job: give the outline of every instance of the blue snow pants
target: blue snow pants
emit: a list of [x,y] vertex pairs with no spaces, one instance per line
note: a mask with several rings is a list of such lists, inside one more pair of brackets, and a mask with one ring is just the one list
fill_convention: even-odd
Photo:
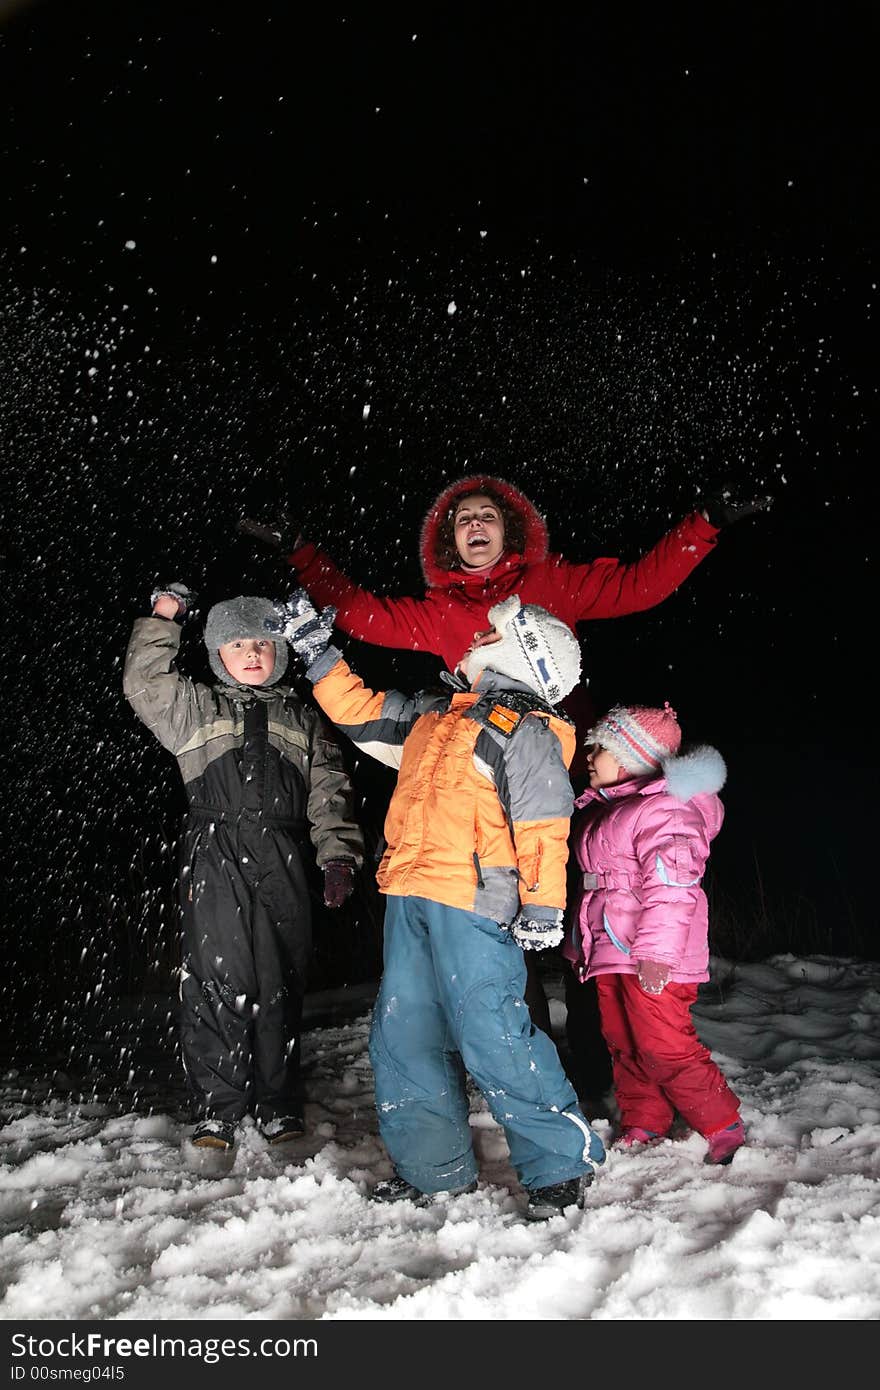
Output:
[[471,1075],[505,1133],[513,1166],[522,1185],[531,1190],[576,1178],[604,1159],[604,1147],[582,1113],[551,1038],[533,1026],[523,995],[526,975],[523,953],[508,931],[492,920],[422,898],[389,896],[386,900],[383,976],[373,1015],[369,1047],[381,1137],[400,1176],[425,1193],[460,1189],[477,1178],[477,1165],[472,1146],[465,1072]]

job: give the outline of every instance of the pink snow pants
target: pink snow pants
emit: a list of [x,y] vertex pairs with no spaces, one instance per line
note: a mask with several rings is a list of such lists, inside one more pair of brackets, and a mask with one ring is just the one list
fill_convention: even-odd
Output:
[[689,1012],[697,996],[697,985],[669,983],[658,996],[642,991],[636,975],[608,973],[597,977],[601,1027],[613,1061],[613,1082],[623,1127],[638,1126],[664,1136],[669,1130],[676,1110],[690,1127],[705,1136],[732,1123],[738,1119],[739,1101],[697,1035]]

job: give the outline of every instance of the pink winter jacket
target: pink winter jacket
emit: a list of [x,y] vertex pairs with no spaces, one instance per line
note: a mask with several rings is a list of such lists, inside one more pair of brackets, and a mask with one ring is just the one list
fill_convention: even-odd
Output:
[[669,963],[672,982],[698,983],[708,979],[708,912],[706,896],[700,885],[712,840],[721,828],[724,811],[717,793],[727,777],[723,757],[713,748],[700,747],[664,763],[664,775],[644,779],[634,778],[599,790],[587,789],[574,805],[590,809],[573,823],[573,846],[582,874],[571,935],[562,948],[582,981],[603,973],[636,973],[639,959]]

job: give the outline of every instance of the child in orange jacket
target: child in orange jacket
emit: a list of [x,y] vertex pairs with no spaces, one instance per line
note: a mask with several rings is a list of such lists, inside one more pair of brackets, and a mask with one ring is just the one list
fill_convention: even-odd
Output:
[[475,1185],[477,1169],[470,1136],[465,1071],[473,1077],[506,1135],[512,1163],[528,1195],[527,1216],[543,1220],[582,1200],[605,1149],[583,1115],[550,1037],[534,1027],[523,997],[525,951],[555,945],[561,941],[572,790],[567,771],[574,748],[574,729],[555,707],[580,676],[580,654],[574,634],[546,611],[513,597],[489,611],[490,628],[474,635],[443,690],[415,695],[367,690],[329,641],[334,610],[318,614],[302,589],[279,612],[277,626],[305,662],[318,704],[358,748],[399,771],[385,824],[386,850],[376,879],[387,897],[383,977],[373,1016],[370,1044],[381,1135],[396,1167],[395,1177],[374,1195],[385,1200],[466,1191]]

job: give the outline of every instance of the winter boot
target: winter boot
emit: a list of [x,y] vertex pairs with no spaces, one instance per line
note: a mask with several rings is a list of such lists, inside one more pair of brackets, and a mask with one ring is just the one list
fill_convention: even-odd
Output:
[[301,1115],[291,1114],[273,1118],[259,1124],[260,1132],[270,1145],[281,1144],[305,1134],[305,1124]]
[[708,1145],[708,1151],[704,1158],[704,1163],[712,1165],[725,1166],[731,1163],[735,1153],[745,1142],[745,1133],[742,1121],[738,1119],[725,1128],[713,1132],[704,1136]]
[[191,1136],[192,1145],[199,1148],[212,1148],[224,1150],[229,1150],[233,1148],[235,1140],[236,1125],[231,1122],[208,1118],[198,1122]]
[[594,1172],[590,1170],[578,1178],[545,1187],[528,1190],[528,1202],[525,1213],[527,1219],[533,1221],[547,1220],[559,1214],[570,1206],[584,1208],[586,1193],[594,1178]]
[[632,1148],[638,1146],[649,1146],[660,1142],[663,1137],[656,1132],[639,1126],[624,1126],[615,1140],[615,1144],[621,1148]]
[[[396,1173],[390,1179],[381,1181],[375,1186],[370,1195],[372,1200],[382,1203],[392,1203],[411,1199],[417,1206],[428,1206],[439,1193],[423,1193]],[[458,1196],[475,1191],[478,1183],[474,1181],[465,1187],[443,1195]]]
[[395,1173],[390,1179],[381,1181],[375,1186],[370,1194],[372,1200],[382,1203],[394,1203],[399,1201],[410,1200],[418,1204],[424,1202],[426,1195]]

